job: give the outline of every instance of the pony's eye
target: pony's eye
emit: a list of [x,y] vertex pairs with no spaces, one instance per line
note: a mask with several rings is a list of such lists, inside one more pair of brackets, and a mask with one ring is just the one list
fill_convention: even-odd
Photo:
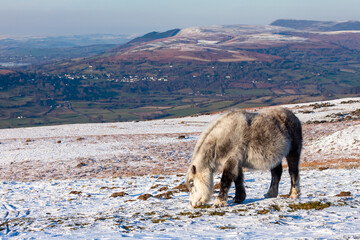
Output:
[[192,179],[189,183],[189,184],[192,189],[194,185],[194,181]]

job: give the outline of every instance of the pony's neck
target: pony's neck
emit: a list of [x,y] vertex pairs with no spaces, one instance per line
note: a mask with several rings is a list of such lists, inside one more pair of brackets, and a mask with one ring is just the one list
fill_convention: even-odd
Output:
[[193,161],[193,165],[195,165],[199,171],[206,173],[208,173],[212,175],[216,172],[216,169],[215,164],[205,161],[201,161],[197,160],[199,161]]
[[197,169],[197,174],[199,174],[201,178],[204,183],[204,184],[208,186],[208,188],[212,188],[213,186],[214,173],[215,171],[207,165],[200,163],[200,165],[196,165]]
[[208,193],[206,193],[206,194],[211,196],[213,191],[214,181],[214,172],[209,168],[207,169],[202,169],[202,180],[203,182],[206,186]]
[[193,164],[197,166],[198,168],[203,170],[204,171],[209,171],[213,173],[217,171],[217,164],[216,157],[214,153],[215,150],[212,148],[210,151],[209,148],[206,152],[205,149],[200,149],[196,156],[193,160]]

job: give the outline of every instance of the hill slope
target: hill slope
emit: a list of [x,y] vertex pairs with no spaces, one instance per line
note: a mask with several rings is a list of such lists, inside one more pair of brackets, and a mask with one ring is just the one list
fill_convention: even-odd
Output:
[[[61,179],[91,177],[100,177],[98,170],[105,166],[107,167],[101,171],[101,176],[118,175],[141,175],[150,172],[158,172],[172,174],[186,170],[193,149],[198,136],[210,122],[219,117],[220,113],[182,118],[136,122],[124,122],[101,124],[83,124],[52,126],[32,128],[6,129],[0,130],[0,139],[2,150],[0,154],[1,164],[0,179],[17,180],[30,180],[43,178]],[[304,124],[304,151],[302,155],[302,162],[303,166],[347,167],[359,163],[360,153],[360,143],[359,138],[360,132],[360,98],[352,98],[324,102],[288,105]],[[70,167],[84,165],[67,172]],[[48,167],[41,167],[44,163],[49,163]],[[137,163],[129,164],[130,160]],[[118,159],[128,159],[122,162]],[[255,108],[249,111],[259,110]]]
[[[269,199],[263,197],[270,183],[271,177],[269,171],[244,171],[247,198],[243,204],[232,204],[231,199],[234,195],[234,186],[230,190],[230,197],[227,207],[216,209],[207,207],[192,209],[189,205],[189,194],[184,186],[185,176],[197,138],[202,130],[220,114],[206,115],[166,120],[104,124],[82,124],[33,128],[0,130],[1,149],[0,154],[0,238],[42,239],[55,238],[67,239],[82,238],[124,238],[143,239],[154,238],[191,239],[211,238],[232,239],[236,238],[253,239],[333,238],[354,239],[359,238],[360,216],[359,208],[360,198],[359,164],[360,154],[360,123],[359,119],[360,97],[323,102],[288,105],[304,123],[304,147],[301,162],[300,180],[302,194],[298,200],[286,198],[290,185],[289,175],[285,169],[279,189],[281,196]],[[220,182],[220,175],[215,175],[215,182]]]

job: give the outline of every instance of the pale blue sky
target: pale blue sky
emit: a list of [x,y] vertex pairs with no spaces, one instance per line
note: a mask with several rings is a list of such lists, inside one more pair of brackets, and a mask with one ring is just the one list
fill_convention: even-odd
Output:
[[153,31],[163,31],[174,28],[181,28],[193,26],[219,25],[230,24],[243,24],[266,25],[277,19],[283,18],[317,20],[360,20],[360,0],[0,0],[0,35],[64,35],[102,33],[125,34],[136,33],[141,34]]

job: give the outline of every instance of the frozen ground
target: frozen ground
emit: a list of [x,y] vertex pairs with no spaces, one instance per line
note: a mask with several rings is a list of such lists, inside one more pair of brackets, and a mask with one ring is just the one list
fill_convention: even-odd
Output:
[[[0,129],[0,239],[58,238],[63,239],[101,238],[114,239],[121,237],[166,239],[171,238],[229,238],[250,239],[279,238],[322,239],[360,239],[360,162],[360,97],[317,103],[288,105],[303,122],[304,142],[301,177],[302,193],[300,200],[291,200],[286,198],[264,199],[264,195],[270,182],[270,172],[249,171],[245,174],[248,199],[244,204],[234,205],[219,209],[193,209],[188,206],[188,193],[175,188],[184,182],[184,173],[188,167],[194,145],[201,131],[220,115],[205,115],[176,119],[120,123],[69,125],[19,129]],[[280,189],[280,195],[289,192],[289,178],[285,170]]]
[[[188,193],[173,189],[183,182],[183,175],[133,177],[119,178],[75,180],[44,180],[32,182],[2,182],[0,190],[1,197],[0,210],[0,238],[28,239],[32,237],[39,239],[54,237],[64,239],[84,238],[91,239],[116,239],[120,237],[163,239],[171,238],[178,239],[220,238],[259,239],[347,239],[360,239],[360,169],[328,169],[323,171],[313,170],[301,171],[302,181],[302,195],[300,200],[291,200],[286,198],[264,199],[263,196],[269,184],[270,174],[262,172],[245,172],[248,198],[244,204],[234,205],[229,201],[230,206],[219,209],[191,209],[188,204]],[[280,194],[287,194],[290,187],[288,174],[284,173],[280,188]],[[144,194],[152,195],[146,200],[137,199]],[[159,194],[164,194],[163,199],[157,198]],[[114,193],[118,193],[119,197],[111,197]],[[234,188],[230,194],[234,196]],[[343,197],[337,196],[342,192]]]
[[[82,124],[29,128],[11,129],[0,129],[0,179],[9,180],[64,179],[96,178],[153,174],[175,174],[185,171],[188,166],[197,138],[209,122],[219,117],[219,114],[188,117],[184,118],[138,122],[127,122],[100,124]],[[302,157],[302,166],[322,165],[326,167],[338,165],[356,165],[360,156],[360,97],[351,99],[344,99],[323,103],[312,103],[291,105],[287,106],[294,111],[304,124],[304,147]]]

